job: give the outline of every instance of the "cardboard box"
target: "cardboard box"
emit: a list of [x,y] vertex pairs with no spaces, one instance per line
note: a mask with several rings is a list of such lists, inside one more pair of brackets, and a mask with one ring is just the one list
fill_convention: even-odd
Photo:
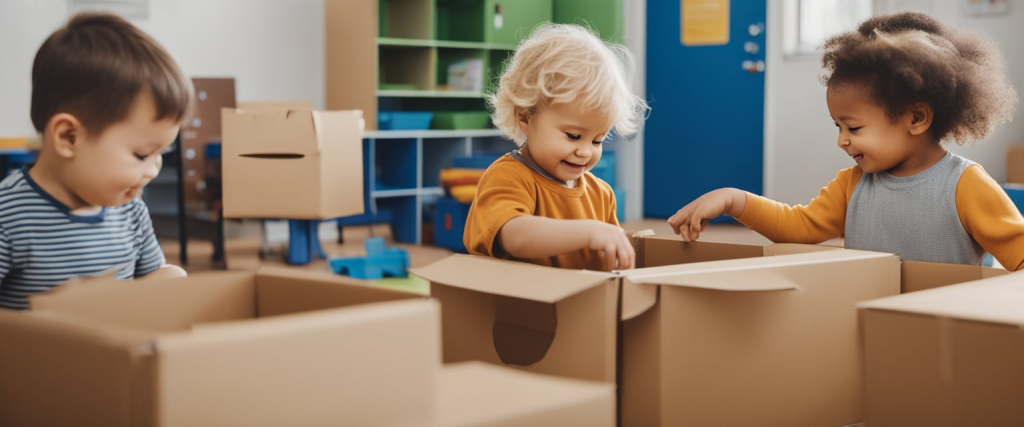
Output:
[[1005,275],[1009,273],[1007,270],[981,266],[924,262],[918,261],[901,261],[901,293],[906,293],[924,290]]
[[859,304],[864,338],[866,425],[873,427],[903,426],[1024,426],[1024,409],[1021,405],[1024,386],[1024,298],[1024,273],[1012,273],[1003,276],[867,302]]
[[256,272],[224,272],[197,274],[184,279],[84,283],[30,299],[34,310],[26,312],[0,311],[0,426],[299,426],[322,425],[419,425],[432,418],[439,359],[438,304],[414,295],[367,286],[350,279],[284,269],[263,268]]
[[456,254],[424,267],[412,269],[411,273],[430,281],[431,296],[439,300],[443,308],[442,319],[443,358],[446,364],[474,360],[522,368],[534,372],[594,381],[616,383],[617,336],[619,293],[619,277],[609,273],[567,270],[477,256]]
[[1024,183],[1024,144],[1015,144],[1008,147],[1006,156],[1007,162],[1007,183]]
[[788,255],[698,263],[625,271],[622,306],[623,326],[622,381],[620,385],[622,426],[680,425],[838,426],[858,422],[862,415],[862,379],[856,302],[899,294],[899,259],[896,255],[839,249]]
[[615,390],[611,384],[580,381],[529,373],[478,362],[467,362],[444,366],[439,377],[437,418],[437,425],[443,427],[517,427],[521,426],[546,427],[585,426],[589,427],[614,426],[616,421]]
[[364,213],[362,134],[362,111],[268,110],[240,110],[224,109],[223,114],[223,141],[222,152],[224,217],[233,218],[328,219]]

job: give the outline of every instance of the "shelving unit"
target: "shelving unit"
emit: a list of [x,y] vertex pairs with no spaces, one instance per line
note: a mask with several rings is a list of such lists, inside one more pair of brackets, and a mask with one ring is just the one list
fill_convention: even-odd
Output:
[[513,142],[503,139],[498,130],[471,130],[467,131],[371,131],[366,133],[364,141],[364,173],[368,183],[372,183],[367,196],[368,213],[360,218],[343,219],[338,222],[343,225],[358,223],[384,221],[392,223],[396,241],[418,244],[422,242],[423,229],[422,224],[423,213],[443,194],[439,177],[442,168],[449,166],[453,157],[489,153],[498,156],[516,147]]
[[[539,23],[553,20],[553,0],[517,0],[513,3],[493,0],[327,0],[325,4],[327,47],[327,109],[362,109],[365,113],[367,129],[377,130],[377,112],[428,111],[486,111],[485,99],[506,60],[514,50],[519,39]],[[449,88],[448,69],[454,61],[479,60],[481,64],[481,90],[464,90]],[[353,58],[374,58],[370,61],[354,61]]]

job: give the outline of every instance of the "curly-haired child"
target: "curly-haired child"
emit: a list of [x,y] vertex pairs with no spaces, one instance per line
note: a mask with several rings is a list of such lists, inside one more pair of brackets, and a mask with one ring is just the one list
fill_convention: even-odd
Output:
[[564,268],[600,270],[633,268],[636,254],[617,220],[614,194],[608,184],[588,172],[600,160],[603,146],[610,134],[630,135],[639,127],[648,108],[645,102],[630,91],[632,58],[626,48],[603,42],[588,29],[577,25],[548,24],[538,28],[519,44],[500,80],[498,91],[490,99],[494,124],[521,148],[495,161],[481,177],[464,232],[464,242],[470,253],[517,260]]
[[707,193],[679,210],[668,222],[686,240],[696,240],[709,219],[726,214],[775,242],[816,243],[844,235],[846,248],[895,253],[908,260],[979,265],[987,250],[1009,271],[1024,269],[1024,218],[1005,193],[980,165],[948,151],[941,143],[951,141],[961,144],[982,140],[1012,116],[1018,95],[1008,80],[1001,53],[993,43],[979,35],[946,26],[924,13],[906,12],[870,18],[853,31],[830,38],[825,42],[823,60],[828,110],[838,129],[838,146],[858,164],[843,170],[806,206],[793,207],[735,189],[720,189]]

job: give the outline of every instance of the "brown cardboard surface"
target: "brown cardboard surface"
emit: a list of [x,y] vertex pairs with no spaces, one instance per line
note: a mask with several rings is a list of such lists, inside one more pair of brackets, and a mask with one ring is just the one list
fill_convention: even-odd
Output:
[[132,426],[131,402],[141,396],[134,395],[132,385],[134,352],[140,349],[149,338],[146,334],[125,329],[96,330],[74,318],[43,312],[31,316],[20,312],[0,310],[0,336],[5,342],[0,351],[0,425],[23,426]]
[[903,261],[901,268],[901,293],[912,292],[972,281],[990,277],[995,277],[1010,273],[1006,270],[988,267],[915,261]]
[[615,274],[551,268],[520,262],[501,260],[480,256],[455,254],[424,267],[412,269],[412,273],[427,280],[451,286],[504,296],[553,303],[605,283]]
[[325,14],[325,64],[326,108],[332,110],[344,110],[353,109],[366,111],[366,130],[377,130],[377,114],[378,50],[376,40],[379,34],[378,23],[378,0],[329,0],[324,2]]
[[243,101],[238,103],[237,109],[242,110],[252,110],[257,111],[261,110],[274,111],[303,110],[312,110],[313,108],[312,102],[306,101]]
[[223,184],[224,216],[230,218],[327,219],[362,213],[364,205],[362,155],[362,115],[360,111],[326,111],[271,109],[224,110],[223,115]]
[[1020,405],[1024,381],[1024,366],[1020,362],[1024,356],[1024,318],[1020,308],[1024,302],[1024,274],[1013,273],[1003,276],[957,285],[911,293],[860,304],[864,333],[866,425],[874,427],[899,426],[1024,426],[1024,410]]
[[588,382],[528,373],[481,363],[468,362],[444,366],[439,376],[437,422],[439,427],[488,427],[549,426],[553,427],[576,426],[615,426],[615,395],[613,386],[605,383]]
[[160,390],[159,401],[161,425],[225,425],[270,426],[406,424],[433,411],[432,391],[437,370],[438,341],[435,302],[414,300],[366,305],[352,308],[291,315],[275,319],[272,325],[249,322],[206,326],[187,334],[165,336],[158,341]]
[[608,273],[567,270],[468,255],[454,255],[426,267],[413,269],[412,273],[431,281],[431,295],[442,303],[442,331],[444,360],[449,363],[475,360],[524,368],[530,371],[588,380],[616,382],[617,327],[619,295],[618,278]]
[[[440,359],[438,303],[413,295],[380,290],[312,274],[296,274],[294,286],[286,289],[287,271],[270,269],[255,273],[201,273],[182,279],[81,283],[53,293],[32,298],[33,311],[0,313],[0,338],[8,345],[0,346],[0,391],[0,425],[101,425],[105,426],[230,425],[263,426],[298,425],[414,425],[432,417],[436,369]],[[259,306],[267,312],[292,314],[255,318]],[[296,312],[330,306],[331,300],[346,308]]]
[[626,281],[659,287],[658,303],[649,311],[624,322],[622,425],[845,425],[861,420],[862,384],[856,302],[899,293],[899,263],[896,255],[846,250],[830,250],[800,254],[682,265],[673,273],[669,268],[639,269],[625,272]]
[[800,244],[788,244],[780,243],[765,245],[729,243],[701,241],[693,242],[684,242],[680,236],[674,235],[655,235],[638,237],[635,246],[637,250],[638,267],[653,267],[692,263],[791,254],[839,249],[833,246]]
[[1006,156],[1007,162],[1007,183],[1024,183],[1024,144],[1015,144],[1008,147]]

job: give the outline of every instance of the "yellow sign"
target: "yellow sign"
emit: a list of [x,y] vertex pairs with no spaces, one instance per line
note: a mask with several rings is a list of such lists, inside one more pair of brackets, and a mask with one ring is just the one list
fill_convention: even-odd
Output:
[[727,44],[729,40],[729,16],[730,4],[729,0],[681,0],[681,41],[684,46],[719,45]]

